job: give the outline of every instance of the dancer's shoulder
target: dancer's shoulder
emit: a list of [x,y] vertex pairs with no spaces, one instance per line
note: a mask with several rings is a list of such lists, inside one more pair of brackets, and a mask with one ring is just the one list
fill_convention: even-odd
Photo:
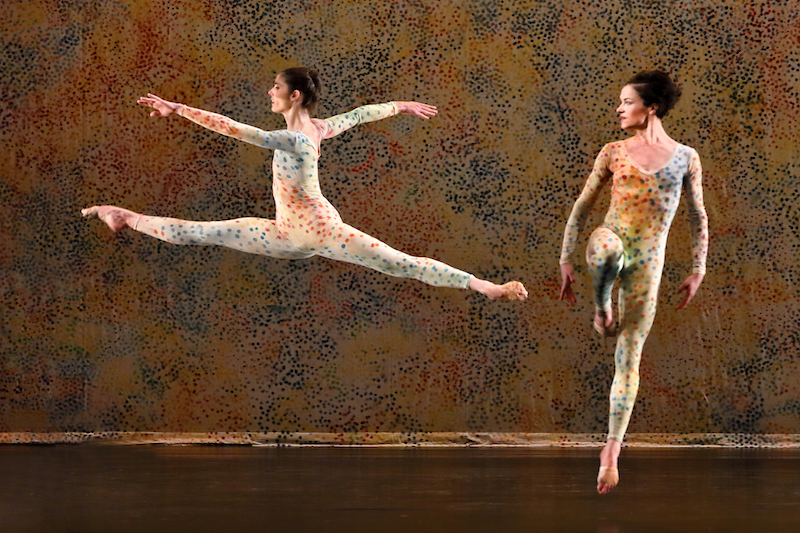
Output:
[[608,158],[614,159],[618,157],[621,152],[624,148],[624,141],[616,141],[610,142],[604,145],[598,153],[597,158],[599,160],[610,159]]
[[600,153],[616,153],[623,149],[625,141],[623,140],[618,140],[607,143],[601,148]]

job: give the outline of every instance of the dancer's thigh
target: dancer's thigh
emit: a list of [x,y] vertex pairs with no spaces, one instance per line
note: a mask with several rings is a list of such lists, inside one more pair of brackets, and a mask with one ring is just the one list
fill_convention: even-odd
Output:
[[154,217],[143,215],[137,226],[137,230],[170,243],[181,245],[218,245],[249,253],[287,259],[307,258],[314,254],[296,245],[292,239],[272,220],[250,217],[229,220],[200,222],[161,217]]
[[316,247],[315,252],[321,256],[336,260],[365,265],[375,269],[384,270],[394,270],[408,264],[421,265],[425,258],[417,258],[396,250],[379,240],[353,227],[342,222],[338,222],[331,225],[325,242]]
[[[619,236],[613,231],[608,228],[601,226],[594,230],[590,237],[587,245],[586,254],[587,264],[591,270],[603,270],[610,264],[621,269],[620,259],[623,255],[624,251],[623,243]],[[618,270],[615,275],[619,273]]]
[[631,342],[638,343],[640,349],[647,337],[653,324],[656,313],[659,289],[662,273],[663,263],[645,264],[633,263],[624,269],[620,276],[619,304],[620,308],[620,321],[621,333],[629,338]]
[[617,277],[621,272],[624,264],[624,246],[619,236],[611,230],[605,227],[599,227],[592,234],[587,245],[586,254],[587,266],[593,283],[595,306],[599,309],[611,310],[611,292]]

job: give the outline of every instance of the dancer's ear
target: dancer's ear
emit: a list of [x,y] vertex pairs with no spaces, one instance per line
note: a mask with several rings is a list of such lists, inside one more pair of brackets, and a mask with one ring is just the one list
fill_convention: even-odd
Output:
[[302,101],[302,95],[299,90],[294,90],[290,96],[290,101],[295,102]]

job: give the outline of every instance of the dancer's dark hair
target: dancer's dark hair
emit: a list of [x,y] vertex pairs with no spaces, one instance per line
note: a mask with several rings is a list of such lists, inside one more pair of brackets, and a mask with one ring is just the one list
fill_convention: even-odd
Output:
[[300,106],[312,113],[317,102],[322,85],[322,79],[316,71],[305,67],[295,67],[283,70],[279,75],[287,85],[290,91],[298,90],[303,98]]
[[662,118],[675,106],[681,95],[681,89],[676,85],[668,74],[659,70],[641,71],[632,78],[626,83],[634,88],[642,99],[645,106],[657,105],[656,116]]

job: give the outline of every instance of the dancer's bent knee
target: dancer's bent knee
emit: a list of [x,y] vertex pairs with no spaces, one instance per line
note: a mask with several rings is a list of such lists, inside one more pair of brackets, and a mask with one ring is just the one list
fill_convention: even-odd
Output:
[[611,292],[616,279],[623,269],[625,256],[623,243],[619,236],[607,227],[599,227],[592,234],[589,240],[586,251],[586,259],[590,275],[593,283],[595,304],[598,309],[605,311],[611,311]]

